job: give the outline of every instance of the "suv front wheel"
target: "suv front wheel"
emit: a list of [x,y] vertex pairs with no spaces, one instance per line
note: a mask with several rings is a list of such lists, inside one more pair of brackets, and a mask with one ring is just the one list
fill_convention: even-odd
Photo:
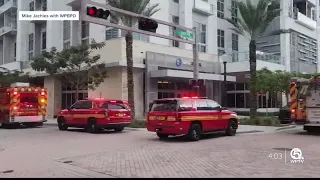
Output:
[[168,138],[169,135],[165,134],[157,133],[157,135],[160,139],[164,139]]
[[228,128],[226,130],[226,135],[229,136],[235,136],[237,129],[237,123],[235,121],[231,120],[230,120],[228,124]]

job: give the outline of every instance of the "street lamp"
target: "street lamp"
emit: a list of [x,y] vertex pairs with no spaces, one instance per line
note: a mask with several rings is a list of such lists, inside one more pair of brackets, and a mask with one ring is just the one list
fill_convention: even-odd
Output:
[[[225,107],[226,105],[226,89],[227,89],[226,87],[227,83],[225,82],[227,82],[226,78],[227,76],[226,71],[226,67],[227,61],[225,60],[223,60],[224,74],[223,73],[224,77],[223,85],[222,88],[223,86],[222,91],[222,106]],[[218,54],[218,62],[220,62],[220,57],[225,55],[227,53],[224,51],[219,51]]]

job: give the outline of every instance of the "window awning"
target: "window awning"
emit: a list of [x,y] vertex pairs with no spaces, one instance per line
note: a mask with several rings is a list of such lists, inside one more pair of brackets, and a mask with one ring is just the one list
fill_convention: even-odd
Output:
[[[181,78],[192,79],[193,77],[193,72],[187,71],[173,70],[169,70],[162,70],[152,71],[151,70],[150,75],[152,78],[167,77]],[[223,81],[224,79],[223,75],[219,74],[201,73],[199,73],[199,79],[209,80],[218,81]],[[227,76],[226,80],[230,82],[236,82],[236,77],[234,76]]]

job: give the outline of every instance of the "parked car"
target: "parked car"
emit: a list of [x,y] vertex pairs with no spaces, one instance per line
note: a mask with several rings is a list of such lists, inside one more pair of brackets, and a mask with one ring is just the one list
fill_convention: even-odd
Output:
[[61,111],[60,112],[57,119],[59,130],[66,130],[70,127],[84,128],[91,133],[95,133],[103,130],[104,129],[113,129],[116,131],[123,131],[125,127],[129,125],[132,121],[131,115],[131,111],[127,102],[123,100],[108,100],[101,98],[97,98],[93,99],[79,100],[69,108]]
[[185,97],[183,98],[177,98],[163,99],[155,100],[150,106],[150,110],[147,117],[146,124],[148,131],[155,132],[159,138],[166,138],[170,135],[186,135],[191,140],[195,141],[199,140],[202,134],[209,133],[217,131],[224,131],[226,135],[235,136],[239,121],[236,113],[229,110],[224,109],[216,102],[210,99],[193,97],[194,98]]

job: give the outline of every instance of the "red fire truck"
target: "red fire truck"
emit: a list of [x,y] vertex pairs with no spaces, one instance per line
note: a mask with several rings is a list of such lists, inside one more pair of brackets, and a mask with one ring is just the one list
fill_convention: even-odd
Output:
[[33,87],[28,83],[13,83],[10,87],[0,86],[0,125],[19,124],[27,126],[41,126],[45,122],[47,103],[47,89],[38,87]]

